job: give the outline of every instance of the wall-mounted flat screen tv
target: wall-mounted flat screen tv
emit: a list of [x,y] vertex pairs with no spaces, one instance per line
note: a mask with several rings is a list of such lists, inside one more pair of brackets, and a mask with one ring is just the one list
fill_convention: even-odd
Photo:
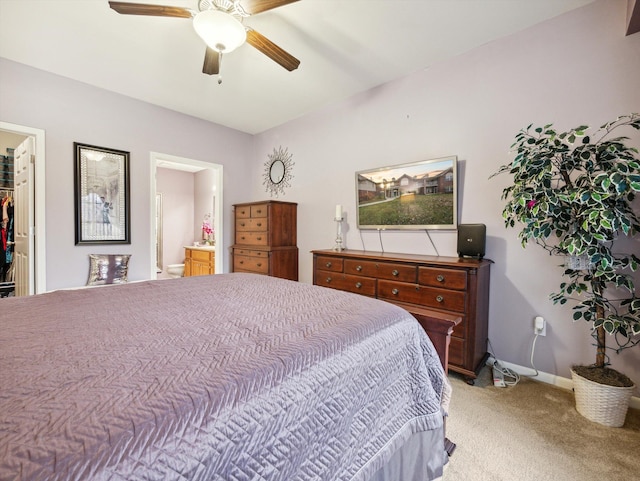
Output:
[[456,229],[457,223],[457,156],[448,157],[390,166],[356,172],[357,204],[357,225],[359,229],[417,230],[432,229]]

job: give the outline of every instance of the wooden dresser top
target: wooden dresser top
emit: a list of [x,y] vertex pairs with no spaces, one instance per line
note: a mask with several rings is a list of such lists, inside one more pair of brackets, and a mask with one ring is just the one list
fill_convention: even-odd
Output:
[[354,258],[400,262],[410,262],[436,264],[469,268],[478,267],[493,263],[493,261],[486,259],[463,258],[448,256],[435,256],[372,251],[352,250],[335,251],[330,249],[324,250],[313,250],[312,253],[318,255],[324,255],[341,257],[346,258]]

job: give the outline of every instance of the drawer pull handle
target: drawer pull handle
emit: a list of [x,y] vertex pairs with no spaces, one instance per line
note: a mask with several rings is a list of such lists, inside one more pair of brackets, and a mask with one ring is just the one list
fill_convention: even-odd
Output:
[[262,226],[262,223],[257,223],[257,226],[260,227]]
[[259,241],[262,240],[262,237],[257,237],[258,242]]
[[243,223],[242,221],[240,224],[241,227],[244,227],[245,225],[244,221]]
[[399,290],[395,288],[393,290],[392,288],[392,293],[393,295],[397,295],[399,294]]
[[436,298],[436,300],[438,303],[442,303],[444,301],[444,297],[442,295],[438,295]]
[[397,277],[399,275],[399,271],[395,269],[392,271],[392,275]]
[[357,282],[355,285],[355,287],[359,289],[360,288],[362,287],[362,283],[361,282]]
[[362,266],[360,265],[359,264],[356,268],[356,269],[358,272],[362,271]]
[[245,236],[241,236],[241,239],[244,240],[245,240]]
[[332,279],[331,277],[327,277],[326,282],[329,283],[333,280]]
[[261,209],[258,209],[257,212],[259,214],[262,212]]
[[332,264],[331,262],[327,262],[326,265],[327,268],[329,268],[333,265]]
[[263,265],[261,263],[257,263],[257,267],[261,267]]
[[244,261],[239,261],[239,264],[242,265],[244,264]]
[[443,275],[438,275],[436,278],[437,281],[440,282],[444,282],[445,279]]

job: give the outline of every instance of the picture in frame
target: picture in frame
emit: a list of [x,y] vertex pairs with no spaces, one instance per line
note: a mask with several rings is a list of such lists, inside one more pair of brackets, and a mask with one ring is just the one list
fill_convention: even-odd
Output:
[[130,244],[129,167],[129,152],[74,142],[75,156],[75,245],[118,244]]
[[441,158],[396,165],[356,172],[357,210],[357,225],[359,229],[395,230],[456,229],[457,225],[457,155]]

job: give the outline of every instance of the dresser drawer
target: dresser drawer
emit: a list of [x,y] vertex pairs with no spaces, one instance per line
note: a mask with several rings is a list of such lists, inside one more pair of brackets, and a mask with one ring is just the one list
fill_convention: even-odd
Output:
[[268,220],[265,218],[243,218],[236,220],[236,232],[258,231],[259,232],[268,231]]
[[234,256],[247,256],[264,258],[268,258],[270,252],[266,251],[259,250],[241,249],[234,249],[233,252]]
[[460,270],[446,269],[426,267],[419,267],[418,272],[418,283],[423,285],[448,289],[465,290],[467,285],[467,272]]
[[245,205],[247,206],[237,206],[235,209],[235,217],[236,219],[243,218],[250,218],[251,216],[251,206]]
[[459,366],[464,366],[464,355],[466,351],[465,347],[466,341],[462,339],[458,338],[452,337],[450,341],[449,350],[449,363]]
[[347,274],[353,274],[370,277],[375,277],[383,279],[392,279],[407,282],[416,282],[416,267],[409,265],[396,263],[378,262],[347,259],[344,262],[344,272]]
[[242,271],[247,272],[252,272],[264,274],[267,274],[269,269],[269,260],[264,258],[238,255],[234,255],[233,263],[234,267],[234,272],[238,272]]
[[204,262],[208,262],[212,259],[214,255],[214,251],[208,251],[193,249],[187,249],[188,255],[192,260]]
[[468,322],[467,318],[464,314],[460,316],[460,321],[454,328],[452,334],[453,337],[462,338],[460,339],[465,339],[467,338],[467,334],[466,334]]
[[464,312],[465,308],[465,292],[427,287],[416,284],[403,283],[385,280],[378,280],[378,297],[390,300],[421,305],[428,307],[458,312]]
[[236,232],[236,244],[252,245],[261,246],[268,246],[268,236],[266,232]]
[[360,294],[370,296],[375,296],[376,290],[376,280],[372,278],[348,275],[329,271],[324,271],[318,270],[316,273],[316,284],[325,287],[330,287],[336,289]]
[[250,208],[251,217],[254,218],[263,218],[267,217],[268,213],[268,205],[266,204],[255,204],[257,205],[252,205]]
[[343,259],[325,256],[317,256],[316,261],[316,269],[338,272],[343,272]]

